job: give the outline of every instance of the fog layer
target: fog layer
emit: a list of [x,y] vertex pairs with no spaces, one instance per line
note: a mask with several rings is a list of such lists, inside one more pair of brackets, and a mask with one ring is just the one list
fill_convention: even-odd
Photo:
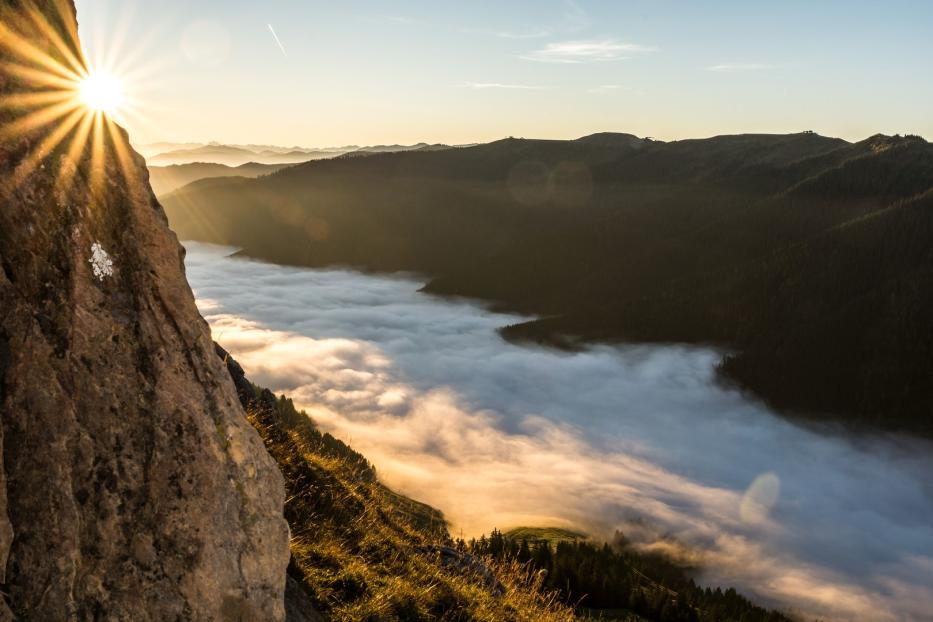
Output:
[[470,302],[443,300],[418,293],[419,280],[365,276],[351,271],[290,268],[226,257],[232,250],[188,242],[187,274],[216,340],[233,353],[254,381],[289,395],[322,426],[373,460],[384,483],[444,511],[455,534],[472,535],[522,525],[575,525],[603,535],[619,528],[644,547],[658,547],[702,564],[704,583],[735,585],[770,602],[833,619],[933,620],[933,446],[927,442],[897,438],[851,440],[830,430],[812,431],[793,425],[742,394],[715,384],[713,368],[720,355],[713,350],[670,346],[596,347],[574,354],[508,344],[494,330],[522,318],[494,313]]

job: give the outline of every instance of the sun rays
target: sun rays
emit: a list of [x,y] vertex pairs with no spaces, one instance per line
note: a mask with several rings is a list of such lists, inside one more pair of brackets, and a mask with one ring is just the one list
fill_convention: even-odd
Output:
[[113,163],[127,181],[135,181],[136,171],[127,137],[119,127],[130,117],[141,118],[138,103],[133,101],[130,92],[134,75],[126,65],[137,55],[110,51],[100,64],[90,63],[81,50],[77,25],[71,4],[63,0],[47,0],[54,8],[49,18],[30,1],[14,9],[7,7],[0,10],[0,137],[0,143],[20,144],[12,150],[20,159],[12,176],[0,181],[3,190],[8,193],[19,187],[38,169],[52,167],[57,184],[63,191],[75,183],[82,157],[90,150],[89,164],[83,177],[94,195],[103,187],[108,167]]

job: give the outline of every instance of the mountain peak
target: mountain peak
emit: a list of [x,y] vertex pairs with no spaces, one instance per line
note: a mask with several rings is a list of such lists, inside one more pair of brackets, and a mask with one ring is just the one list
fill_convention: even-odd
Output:
[[578,138],[573,142],[611,147],[612,146],[638,148],[644,145],[648,140],[636,136],[628,133],[606,132],[599,132]]

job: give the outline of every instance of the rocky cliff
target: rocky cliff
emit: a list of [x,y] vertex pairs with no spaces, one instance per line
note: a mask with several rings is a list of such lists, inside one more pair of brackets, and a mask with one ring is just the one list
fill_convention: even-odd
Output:
[[[0,0],[0,361],[0,426],[2,433],[0,487],[0,619],[43,620],[282,620],[289,531],[283,517],[284,492],[281,474],[247,420],[185,279],[182,250],[149,187],[144,161],[129,148],[125,133],[100,115],[82,109],[67,84],[81,63],[72,2]],[[63,99],[58,109],[31,107],[55,99],[54,92]]]

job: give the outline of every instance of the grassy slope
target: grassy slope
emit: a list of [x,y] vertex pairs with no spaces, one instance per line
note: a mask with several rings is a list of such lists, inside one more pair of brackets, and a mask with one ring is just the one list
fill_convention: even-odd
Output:
[[445,520],[437,510],[391,491],[377,481],[373,467],[361,456],[332,436],[320,433],[306,415],[295,410],[291,401],[249,386],[237,364],[226,357],[251,422],[260,433],[269,452],[278,463],[286,480],[286,516],[292,532],[289,576],[295,583],[288,602],[291,611],[299,600],[308,600],[327,619],[345,621],[384,621],[569,622],[575,618],[572,610],[556,601],[556,595],[539,591],[517,564],[488,562],[499,584],[493,585],[481,573],[450,569],[441,560],[439,551],[450,543]]

